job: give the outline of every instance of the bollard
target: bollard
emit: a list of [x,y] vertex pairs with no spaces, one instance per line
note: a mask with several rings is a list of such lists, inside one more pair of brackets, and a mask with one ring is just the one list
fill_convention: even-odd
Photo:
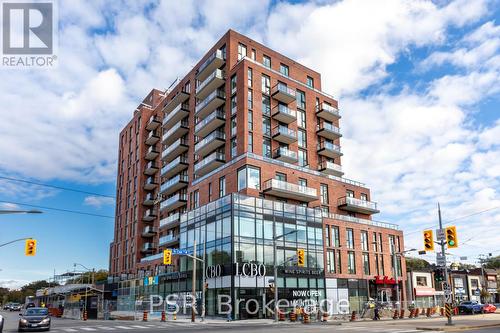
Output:
[[296,322],[296,313],[292,311],[291,310],[289,317],[290,315],[290,321],[292,322]]
[[323,322],[327,322],[328,320],[329,315],[328,312],[324,312],[322,315],[322,320]]
[[279,312],[279,321],[285,321],[285,316],[284,312],[280,311]]
[[412,309],[411,308],[410,313],[408,317],[410,319],[414,317],[414,309]]
[[444,307],[441,307],[440,310],[440,315],[443,316],[444,316]]
[[147,311],[144,311],[143,313],[143,317],[142,321],[145,321],[146,323],[148,315]]
[[421,314],[423,317],[426,313],[425,312],[425,308],[422,308],[421,310]]
[[418,318],[419,316],[420,311],[417,307],[415,310],[414,318]]
[[429,308],[427,308],[426,313],[426,317],[430,317],[431,315],[431,309]]
[[87,311],[85,310],[83,313],[83,319],[85,322],[88,318],[87,315]]
[[394,310],[393,318],[394,320],[398,319],[398,311],[396,310]]
[[174,312],[173,315],[173,320],[176,320],[177,319],[176,314],[176,312]]
[[356,311],[352,311],[352,312],[351,316],[350,321],[355,321],[356,319]]
[[404,319],[405,310],[403,309],[401,309],[399,319]]
[[161,316],[161,322],[165,322],[166,320],[166,316],[165,311],[162,311]]
[[304,312],[303,319],[303,323],[305,324],[309,324],[310,322],[309,318],[309,314],[305,313]]

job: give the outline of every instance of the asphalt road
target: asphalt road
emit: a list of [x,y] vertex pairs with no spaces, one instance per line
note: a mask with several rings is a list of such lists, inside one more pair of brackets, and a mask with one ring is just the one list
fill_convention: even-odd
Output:
[[[98,321],[90,320],[85,322],[76,320],[53,318],[52,323],[51,332],[62,333],[97,333],[104,332],[108,333],[135,332],[222,332],[226,331],[255,332],[299,333],[308,332],[314,333],[319,332],[334,332],[351,333],[358,332],[381,333],[413,333],[424,332],[431,333],[436,331],[423,331],[415,329],[415,322],[410,323],[378,322],[366,322],[350,323],[338,326],[330,324],[314,323],[306,325],[299,323],[281,323],[278,325],[267,322],[249,322],[242,321],[227,323],[218,321],[218,322],[193,323],[180,321],[163,323],[155,321],[144,322],[140,321]],[[17,332],[17,325],[19,318],[18,312],[2,312],[1,313],[6,320],[4,329],[4,333]],[[500,328],[496,328],[466,331],[472,333],[496,333],[500,332]]]

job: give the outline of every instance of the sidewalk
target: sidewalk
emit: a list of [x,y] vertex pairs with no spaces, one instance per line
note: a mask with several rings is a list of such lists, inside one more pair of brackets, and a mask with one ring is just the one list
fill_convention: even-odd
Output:
[[471,329],[475,329],[491,327],[500,327],[500,313],[492,313],[494,314],[469,315],[453,316],[453,326],[446,326],[447,320],[444,316],[438,319],[424,320],[418,322],[416,329],[426,330],[441,331],[453,331]]

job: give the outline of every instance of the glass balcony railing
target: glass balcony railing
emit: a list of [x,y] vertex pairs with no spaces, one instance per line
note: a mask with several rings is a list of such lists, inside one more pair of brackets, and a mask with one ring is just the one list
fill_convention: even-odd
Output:
[[318,144],[318,150],[322,150],[324,149],[332,151],[340,154],[341,153],[341,149],[340,146],[327,141],[323,141],[319,143]]
[[160,220],[160,228],[173,224],[179,221],[180,217],[180,215],[178,212]]
[[274,127],[272,132],[272,136],[280,135],[284,135],[290,137],[296,138],[297,136],[297,134],[295,130],[288,128],[282,125],[277,125],[279,126]]
[[219,139],[221,140],[225,140],[225,133],[223,133],[223,132],[218,130],[211,133],[206,137],[200,141],[195,145],[195,151],[198,151],[206,145],[210,143],[215,140]]
[[196,89],[196,93],[198,94],[201,91],[215,78],[221,79],[222,81],[225,77],[225,72],[219,69],[217,69],[209,75]]
[[299,200],[306,198],[317,199],[317,190],[306,186],[303,186],[276,179],[270,179],[264,182],[263,191],[270,191],[271,194],[276,195],[285,196],[279,194],[286,194],[286,198],[287,197],[293,198]]
[[377,203],[352,197],[346,196],[338,199],[338,206],[347,206],[360,207],[370,211],[378,211],[377,207]]
[[163,134],[162,141],[164,141],[168,138],[175,134],[180,128],[189,128],[189,122],[187,118],[185,118],[179,122]]
[[184,174],[178,174],[178,175],[163,183],[160,188],[160,191],[163,192],[168,189],[177,184],[183,182],[183,183],[187,183],[189,182],[189,178],[188,175],[183,173]]
[[200,162],[196,163],[194,167],[194,171],[196,172],[213,162],[216,161],[225,161],[225,154],[217,152],[216,152],[206,157],[202,160]]
[[297,152],[291,150],[285,147],[279,147],[274,150],[274,158],[284,157],[285,158],[288,160],[298,160],[298,156]]
[[296,91],[293,89],[288,87],[286,84],[280,82],[276,84],[272,90],[272,94],[281,93],[288,95],[294,98],[295,98],[296,94]]
[[182,145],[187,145],[187,140],[183,138],[180,138],[173,143],[166,149],[162,152],[162,158],[166,157],[167,156]]
[[332,121],[332,120],[340,118],[340,115],[339,110],[330,105],[325,103],[322,103],[316,106],[316,112],[319,117]]
[[168,171],[173,169],[180,164],[187,164],[188,162],[187,158],[184,156],[179,156],[173,160],[164,166],[163,166],[161,170],[161,174],[163,175]]
[[317,125],[317,130],[324,130],[335,133],[340,136],[341,135],[340,130],[340,128],[332,124],[324,122],[321,123]]
[[225,119],[225,112],[221,109],[217,109],[205,118],[199,122],[195,125],[195,132],[197,132],[203,128],[212,121],[217,118],[224,119]]
[[216,50],[213,54],[208,57],[200,66],[198,70],[198,73],[200,73],[204,71],[216,58],[218,58],[222,60],[224,59],[223,52],[220,50]]
[[180,104],[176,107],[169,113],[166,115],[163,121],[163,125],[164,125],[168,123],[174,118],[177,116],[179,116],[179,112],[189,112],[189,104],[187,103],[184,103]]
[[211,102],[217,98],[220,98],[225,100],[226,96],[224,91],[220,89],[216,89],[218,90],[215,90],[211,93],[202,101],[197,105],[196,104],[195,112],[198,113],[203,109]]
[[174,241],[178,241],[179,239],[178,235],[169,234],[164,236],[163,236],[159,238],[159,244],[160,246]]

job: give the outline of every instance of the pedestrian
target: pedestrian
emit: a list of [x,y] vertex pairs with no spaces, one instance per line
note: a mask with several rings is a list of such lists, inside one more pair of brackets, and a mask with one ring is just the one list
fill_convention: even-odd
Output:
[[232,320],[231,312],[229,311],[227,314],[227,322],[231,322]]
[[374,311],[374,316],[373,320],[380,320],[380,318],[379,307],[377,306],[375,306]]

